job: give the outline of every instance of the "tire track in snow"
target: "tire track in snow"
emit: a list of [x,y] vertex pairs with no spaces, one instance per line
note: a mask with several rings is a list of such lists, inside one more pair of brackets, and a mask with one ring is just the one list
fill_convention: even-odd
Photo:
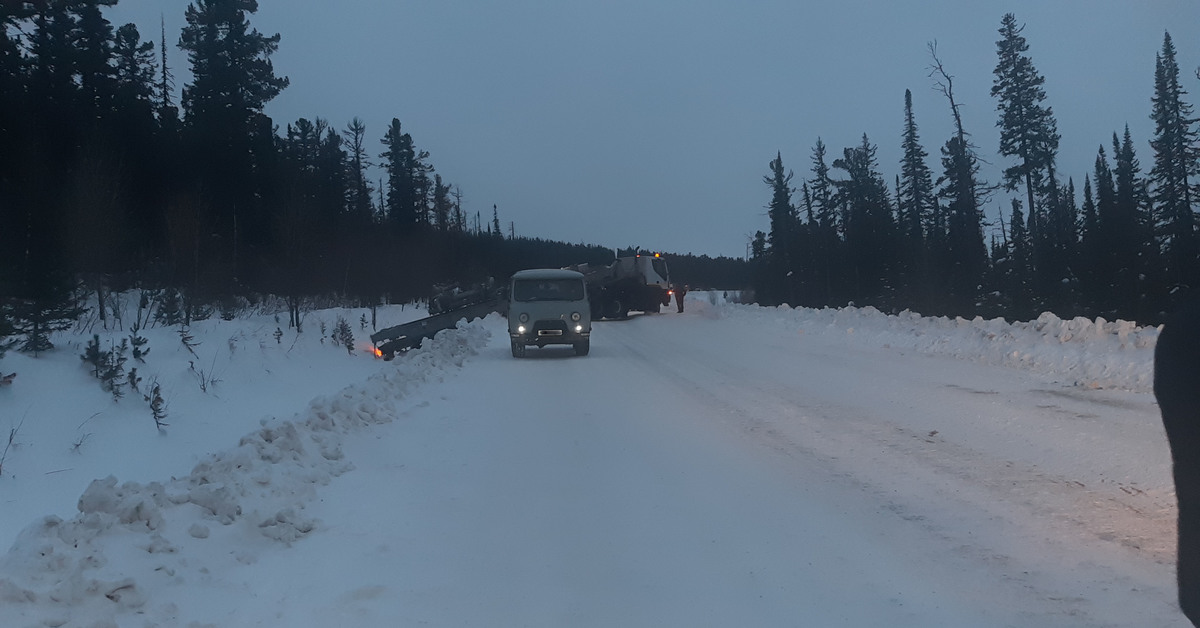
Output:
[[[1037,412],[1038,391],[1029,391],[1026,373],[998,373],[1002,392],[948,384],[929,396],[935,401],[950,397],[954,405],[949,409],[930,408],[902,394],[891,405],[880,390],[847,395],[839,379],[857,378],[880,389],[909,386],[940,387],[924,370],[988,369],[920,355],[903,358],[909,370],[896,371],[896,357],[849,349],[824,342],[775,338],[749,351],[731,344],[755,342],[734,333],[722,338],[736,322],[642,317],[613,330],[610,339],[646,363],[641,368],[660,375],[673,386],[725,409],[728,425],[758,445],[790,459],[818,460],[833,480],[867,494],[904,524],[915,526],[971,560],[998,568],[1002,578],[1026,588],[1048,603],[1069,606],[1075,596],[1059,582],[1014,570],[1023,563],[1050,572],[1063,557],[1076,562],[1098,585],[1154,591],[1160,601],[1153,611],[1170,624],[1177,616],[1173,603],[1174,508],[1170,493],[1143,491],[1118,477],[1066,475],[1008,455],[1006,446],[993,451],[977,442],[955,440],[957,429],[944,426],[958,419],[970,423],[999,420],[1006,414]],[[892,419],[905,413],[938,416],[928,423],[944,429],[921,429]],[[1004,538],[981,538],[968,534],[978,522],[1006,531]],[[1062,421],[1058,407],[1019,417],[1019,421]],[[1146,406],[1101,399],[1101,403],[1145,414]],[[1094,397],[1071,395],[1078,403],[1095,406]],[[1032,393],[1015,405],[1009,402],[1014,393]],[[732,362],[745,354],[755,356],[755,362]],[[1108,611],[1096,613],[1096,618],[1108,618]],[[1087,414],[1073,409],[1072,417]]]

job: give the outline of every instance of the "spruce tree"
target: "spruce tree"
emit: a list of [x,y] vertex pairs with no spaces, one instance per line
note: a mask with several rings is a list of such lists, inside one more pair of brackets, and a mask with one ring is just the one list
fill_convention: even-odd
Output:
[[1027,55],[1028,45],[1021,33],[1025,26],[1017,26],[1016,19],[1012,12],[1003,16],[1000,30],[1001,38],[997,43],[998,62],[994,72],[995,78],[990,94],[998,99],[997,108],[1001,115],[996,125],[1001,128],[1000,151],[1001,155],[1016,157],[1019,162],[1004,170],[1004,182],[1008,190],[1015,190],[1021,184],[1025,185],[1029,225],[1036,229],[1029,234],[1035,251],[1044,248],[1038,244],[1049,235],[1041,233],[1047,220],[1038,209],[1047,203],[1039,203],[1037,196],[1044,189],[1051,174],[1058,147],[1059,137],[1051,108],[1042,104],[1047,96],[1043,88],[1044,78],[1040,75]]
[[142,42],[136,26],[132,24],[126,24],[117,29],[113,45],[114,73],[116,104],[119,111],[136,111],[149,120],[153,110],[156,65],[153,41]]
[[[186,26],[182,29],[179,46],[187,55],[194,80],[183,88],[184,130],[195,188],[201,191],[199,204],[204,232],[218,237],[204,239],[212,249],[197,256],[209,270],[205,289],[233,289],[233,285],[211,286],[210,282],[236,280],[252,257],[240,252],[245,248],[262,246],[270,232],[270,220],[263,205],[265,172],[273,155],[275,138],[269,120],[263,113],[266,104],[288,86],[288,78],[276,76],[270,58],[278,48],[281,35],[266,36],[250,26],[248,17],[258,11],[258,0],[192,0],[185,12]],[[195,285],[192,292],[199,293],[203,286]]]
[[434,219],[434,226],[440,232],[445,232],[451,229],[453,202],[450,196],[451,187],[443,182],[440,174],[435,174],[432,202],[432,207]]
[[960,137],[956,136],[949,139],[941,150],[943,173],[939,180],[943,184],[937,194],[947,201],[947,256],[948,286],[953,306],[961,315],[969,314],[977,296],[987,263],[987,254],[984,244],[982,226],[982,184],[978,181],[979,166],[973,151]]
[[885,307],[889,305],[885,301],[892,286],[891,282],[895,259],[895,226],[889,191],[879,171],[876,156],[877,149],[864,132],[860,146],[844,149],[842,158],[835,160],[833,167],[847,172],[849,179],[835,182],[839,197],[845,206],[844,228],[847,262],[850,267],[853,299]]
[[106,117],[116,112],[117,82],[112,64],[113,56],[113,29],[111,23],[103,17],[100,7],[117,5],[117,0],[74,0],[73,10],[76,14],[75,55],[75,69],[78,75],[82,99],[82,108],[96,111],[100,117]]
[[429,152],[416,150],[411,135],[403,131],[399,120],[394,117],[381,143],[388,148],[380,155],[387,176],[386,193],[387,215],[389,221],[403,233],[411,232],[418,225],[426,222],[425,192],[428,188],[428,178],[432,168],[427,162]]
[[983,237],[983,214],[982,207],[988,193],[988,185],[979,178],[979,160],[965,130],[960,108],[953,90],[953,77],[945,68],[937,54],[936,45],[930,42],[929,48],[932,59],[932,75],[936,75],[935,85],[948,100],[954,122],[955,133],[941,148],[943,173],[939,178],[938,197],[946,201],[946,265],[949,274],[947,283],[950,296],[950,308],[969,315],[978,301],[980,289],[988,270],[988,256]]
[[769,223],[767,258],[768,258],[767,270],[768,284],[759,290],[767,298],[767,302],[779,302],[786,301],[794,305],[795,300],[790,288],[792,282],[789,278],[789,274],[795,271],[791,254],[798,230],[795,212],[791,202],[791,195],[794,190],[790,184],[794,173],[786,171],[782,162],[781,153],[777,152],[777,157],[768,164],[770,173],[763,178],[763,182],[772,190],[771,199],[767,207]]
[[921,249],[927,229],[932,223],[936,199],[934,195],[931,171],[926,162],[928,154],[920,143],[918,128],[913,114],[911,90],[906,90],[901,165],[897,198],[897,212],[900,224],[900,232],[917,249]]
[[1195,218],[1196,190],[1192,188],[1200,174],[1200,132],[1197,128],[1192,106],[1185,101],[1186,92],[1181,86],[1175,48],[1168,32],[1164,37],[1162,51],[1156,55],[1155,86],[1151,116],[1156,126],[1151,145],[1154,151],[1154,165],[1150,171],[1151,197],[1154,202],[1159,232],[1167,258],[1166,267],[1168,280],[1174,284],[1188,284],[1197,274],[1197,256],[1200,246],[1197,241]]
[[1150,270],[1146,264],[1152,238],[1149,228],[1150,221],[1144,216],[1146,207],[1145,185],[1141,177],[1140,166],[1129,129],[1126,125],[1123,138],[1113,134],[1112,143],[1115,166],[1113,173],[1114,192],[1111,217],[1113,224],[1104,226],[1110,235],[1111,254],[1119,273],[1114,279],[1117,291],[1115,304],[1123,317],[1133,320],[1141,319],[1146,313],[1142,311],[1143,294],[1142,279]]
[[354,117],[347,126],[344,139],[347,150],[347,181],[346,204],[351,223],[356,230],[364,228],[371,223],[373,212],[371,197],[373,191],[366,175],[366,169],[370,165],[365,144],[366,125],[360,118]]
[[1011,240],[1008,254],[1009,260],[1009,273],[1006,279],[1008,293],[1012,301],[1011,314],[1019,320],[1032,318],[1037,315],[1035,309],[1031,283],[1032,271],[1032,242],[1028,232],[1026,216],[1022,212],[1020,200],[1013,198],[1011,202]]
[[905,90],[901,167],[896,186],[898,233],[903,242],[901,248],[904,264],[914,286],[922,296],[915,306],[926,312],[930,312],[932,293],[937,292],[932,274],[941,255],[944,242],[944,230],[934,190],[931,172],[926,162],[928,154],[921,144],[912,106],[911,90]]
[[1092,177],[1089,173],[1085,178],[1083,193],[1083,202],[1078,223],[1079,243],[1075,267],[1081,282],[1082,297],[1087,317],[1093,317],[1098,313],[1107,279],[1103,274],[1104,261],[1102,257],[1102,247],[1097,208],[1092,186]]
[[53,333],[70,329],[85,310],[77,304],[71,289],[69,281],[54,273],[42,274],[46,281],[30,292],[31,297],[15,300],[11,308],[12,318],[15,334],[24,338],[17,343],[18,350],[36,356],[55,347],[50,338]]

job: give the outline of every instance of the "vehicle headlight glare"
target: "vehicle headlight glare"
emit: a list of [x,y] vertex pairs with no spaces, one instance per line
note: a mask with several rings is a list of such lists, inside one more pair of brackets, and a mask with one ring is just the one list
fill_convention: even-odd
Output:
[[518,326],[517,330],[519,334],[523,334],[527,331],[524,325],[519,325],[521,326]]
[[521,313],[518,318],[521,323],[525,323],[529,321],[529,317],[528,313]]
[[582,325],[576,325],[575,330],[578,334],[578,332],[582,332],[583,328]]
[[573,312],[571,315],[571,320],[575,322],[577,322],[581,320],[581,314],[578,312]]

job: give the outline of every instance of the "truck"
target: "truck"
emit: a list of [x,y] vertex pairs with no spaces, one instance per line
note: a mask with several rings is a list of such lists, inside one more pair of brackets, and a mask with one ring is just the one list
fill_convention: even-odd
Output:
[[606,265],[581,264],[565,267],[583,274],[586,283],[590,302],[592,319],[597,320],[602,318],[617,319],[627,318],[630,311],[641,311],[647,313],[659,313],[660,307],[670,305],[671,287],[666,260],[659,254],[637,254],[630,256],[617,257],[613,263]]

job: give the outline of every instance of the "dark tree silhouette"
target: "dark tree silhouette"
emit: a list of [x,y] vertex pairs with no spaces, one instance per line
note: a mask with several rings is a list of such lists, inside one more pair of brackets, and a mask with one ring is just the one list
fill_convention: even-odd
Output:
[[998,99],[997,108],[1001,115],[996,125],[1001,128],[1000,155],[1017,157],[1019,162],[1003,171],[1006,188],[1013,191],[1022,183],[1026,190],[1029,232],[1034,254],[1034,266],[1045,263],[1047,272],[1058,272],[1050,265],[1051,259],[1042,260],[1053,247],[1047,224],[1055,221],[1046,215],[1057,208],[1056,196],[1043,194],[1046,189],[1054,189],[1053,170],[1059,139],[1052,110],[1042,104],[1047,96],[1043,88],[1044,80],[1027,55],[1028,45],[1021,33],[1024,27],[1018,26],[1014,14],[1008,13],[1003,16],[997,48],[998,59],[991,94]]
[[1169,34],[1164,35],[1163,48],[1156,56],[1152,118],[1155,124],[1155,133],[1151,145],[1155,152],[1154,165],[1150,173],[1151,192],[1156,208],[1159,231],[1166,254],[1166,271],[1170,282],[1177,285],[1189,283],[1197,271],[1197,256],[1200,246],[1197,242],[1194,207],[1196,200],[1193,185],[1200,174],[1200,133],[1195,126],[1192,107],[1183,99],[1187,92],[1181,87],[1175,48]]

